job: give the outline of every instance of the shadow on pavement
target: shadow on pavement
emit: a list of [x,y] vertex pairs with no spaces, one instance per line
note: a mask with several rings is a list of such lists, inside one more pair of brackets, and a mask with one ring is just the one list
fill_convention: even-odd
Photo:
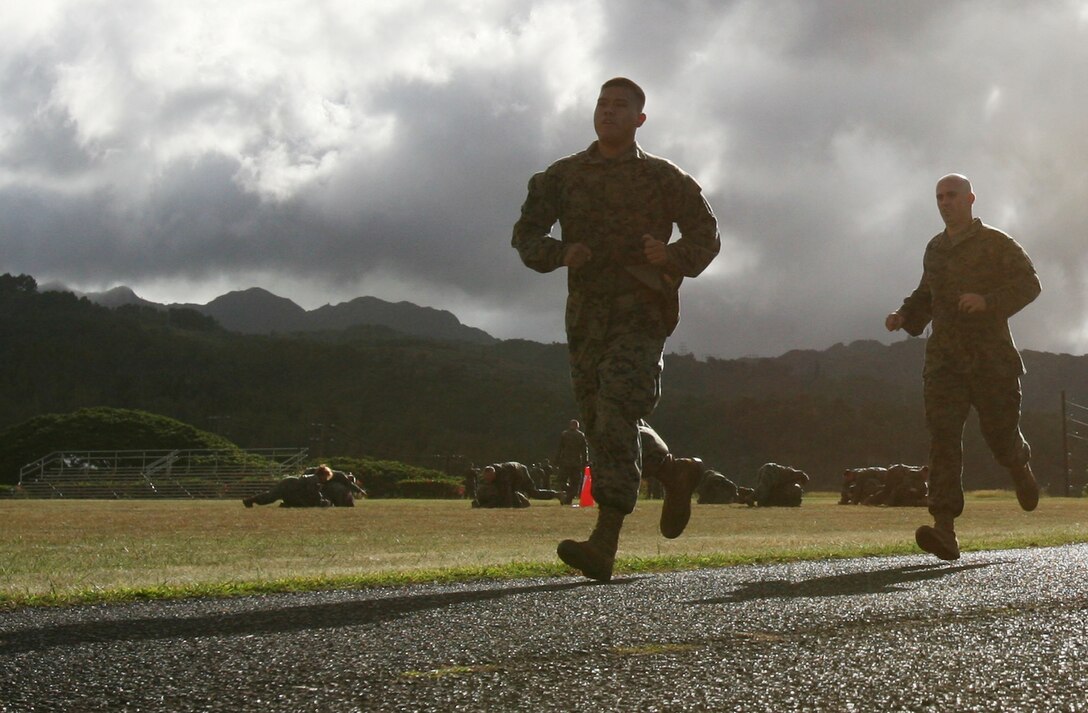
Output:
[[[600,585],[588,580],[431,594],[365,598],[351,601],[276,608],[272,599],[268,607],[257,610],[187,617],[179,616],[175,603],[163,609],[163,616],[89,621],[0,632],[0,655],[10,655],[59,646],[69,646],[99,642],[153,640],[175,638],[276,634],[306,630],[340,628],[390,621],[415,612],[498,599],[510,596],[554,592]],[[611,585],[632,582],[635,578],[612,579]],[[110,611],[122,615],[125,607],[116,607]]]
[[879,570],[832,575],[799,581],[777,580],[764,580],[741,583],[734,591],[723,597],[690,601],[691,604],[737,603],[763,599],[828,597],[886,593],[906,590],[902,585],[936,579],[957,573],[1000,564],[994,561],[953,565],[939,563],[905,566]]

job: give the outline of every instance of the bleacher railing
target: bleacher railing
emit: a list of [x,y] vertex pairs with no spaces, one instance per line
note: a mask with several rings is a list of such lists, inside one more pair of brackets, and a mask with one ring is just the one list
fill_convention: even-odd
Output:
[[49,498],[223,498],[245,497],[265,490],[282,477],[299,473],[305,468],[309,449],[289,448],[240,450],[144,450],[56,451],[22,467],[17,492],[24,497]]

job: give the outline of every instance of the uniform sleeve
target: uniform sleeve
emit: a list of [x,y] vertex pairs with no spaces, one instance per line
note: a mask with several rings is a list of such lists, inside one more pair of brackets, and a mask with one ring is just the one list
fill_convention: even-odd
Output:
[[513,228],[512,246],[517,250],[521,260],[527,267],[542,273],[550,272],[563,265],[564,244],[551,236],[550,232],[558,218],[558,202],[553,178],[546,172],[541,172],[531,178],[528,185],[528,195],[521,209],[521,216]]
[[680,238],[666,247],[669,260],[668,271],[674,274],[689,277],[696,277],[710,264],[720,251],[720,238],[715,215],[703,195],[700,187],[694,179],[684,174],[681,179],[681,198],[676,222],[680,232]]
[[1041,285],[1035,269],[1029,257],[1015,240],[1006,237],[1007,243],[1000,257],[1002,274],[1010,278],[985,296],[987,310],[1002,318],[1007,319],[1018,312],[1035,299],[1041,293]]
[[932,317],[932,295],[924,272],[917,288],[906,298],[898,311],[904,317],[903,330],[913,336],[920,336]]

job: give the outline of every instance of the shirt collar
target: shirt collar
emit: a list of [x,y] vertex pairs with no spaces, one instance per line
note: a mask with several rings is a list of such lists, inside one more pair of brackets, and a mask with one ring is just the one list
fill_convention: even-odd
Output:
[[945,242],[952,247],[956,247],[978,234],[981,230],[983,225],[980,218],[975,217],[967,230],[955,237],[951,236],[946,229],[944,233],[945,237]]
[[635,159],[640,160],[645,159],[646,155],[639,145],[636,141],[625,153],[613,158],[606,158],[601,155],[599,151],[599,142],[595,140],[590,144],[585,153],[588,160],[595,162],[617,162]]

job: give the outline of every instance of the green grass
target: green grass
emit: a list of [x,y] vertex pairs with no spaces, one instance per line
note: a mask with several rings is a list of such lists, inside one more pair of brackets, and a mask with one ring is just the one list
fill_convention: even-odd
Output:
[[[466,501],[384,500],[363,501],[354,509],[243,508],[239,502],[207,500],[49,501],[0,500],[0,607],[194,596],[225,596],[248,593],[562,575],[572,573],[554,557],[557,540],[567,537],[583,539],[592,528],[596,511],[562,507],[554,502],[536,502],[527,510],[475,510]],[[755,563],[914,553],[913,530],[930,519],[924,508],[877,508],[837,505],[835,494],[813,493],[800,509],[694,505],[691,523],[682,538],[667,541],[657,533],[660,501],[642,501],[623,527],[617,573],[634,573]],[[964,516],[956,522],[963,551],[1088,542],[1088,499],[1044,498],[1036,513],[1023,513],[1010,492],[993,491],[969,494]]]

